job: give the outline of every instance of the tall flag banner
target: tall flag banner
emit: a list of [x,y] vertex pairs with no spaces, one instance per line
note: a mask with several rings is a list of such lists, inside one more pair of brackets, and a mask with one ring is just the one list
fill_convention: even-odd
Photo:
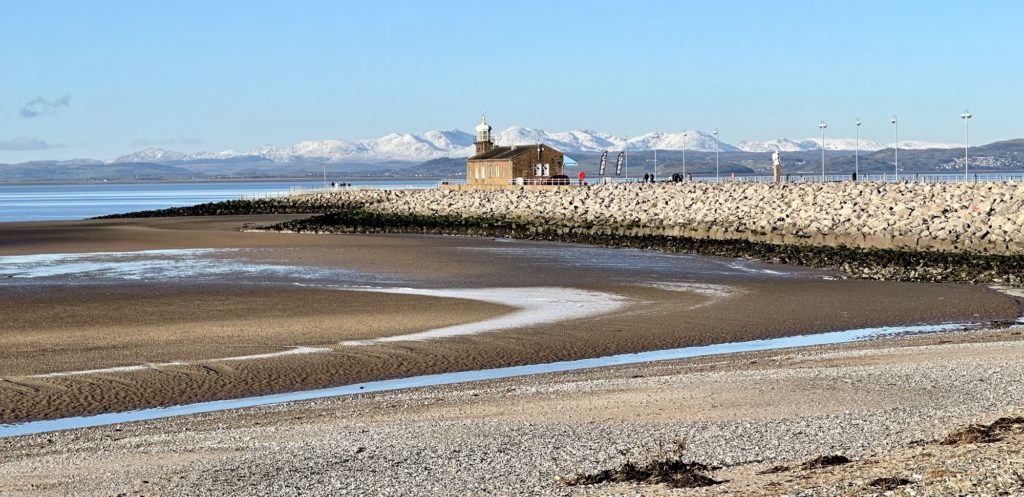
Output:
[[621,174],[624,156],[624,152],[620,152],[617,159],[616,168],[616,176],[620,176]]
[[608,155],[608,151],[604,151],[601,157],[600,163],[599,174],[600,176],[604,176],[606,168],[607,157]]

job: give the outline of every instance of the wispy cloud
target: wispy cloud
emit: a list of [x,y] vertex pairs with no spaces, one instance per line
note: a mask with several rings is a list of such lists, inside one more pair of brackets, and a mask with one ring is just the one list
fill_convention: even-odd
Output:
[[46,115],[55,115],[60,108],[70,108],[70,94],[50,100],[42,97],[37,97],[24,105],[19,113],[22,118],[34,118]]
[[44,150],[56,148],[60,148],[62,146],[51,144],[41,139],[29,137],[16,137],[9,140],[0,140],[0,151],[25,151]]
[[192,145],[200,145],[204,143],[203,139],[196,137],[177,137],[179,138],[156,139],[139,138],[131,142],[132,146],[150,147],[159,146]]

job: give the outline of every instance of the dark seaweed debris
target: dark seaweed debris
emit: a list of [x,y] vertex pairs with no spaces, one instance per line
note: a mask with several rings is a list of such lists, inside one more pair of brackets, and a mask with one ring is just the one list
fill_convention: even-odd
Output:
[[801,468],[805,470],[847,464],[851,462],[851,460],[845,456],[841,455],[824,455],[826,456],[821,456],[806,462],[801,465]]
[[650,485],[664,484],[672,488],[695,488],[716,485],[724,482],[710,477],[706,473],[715,469],[704,464],[696,462],[686,462],[683,458],[686,448],[685,439],[677,442],[676,448],[667,454],[664,450],[659,451],[659,455],[642,464],[636,464],[628,460],[616,468],[603,470],[596,473],[579,473],[573,477],[557,477],[562,484],[568,486],[591,485],[606,483],[637,483]]
[[911,480],[899,477],[881,477],[873,480],[867,485],[878,490],[885,491],[895,490],[897,488],[901,486],[913,483]]
[[791,471],[792,467],[786,465],[776,465],[756,473],[762,475],[774,474]]
[[1003,434],[1018,430],[1024,429],[1024,417],[1002,417],[992,423],[987,425],[981,424],[973,424],[950,433],[943,439],[937,442],[942,445],[957,445],[983,443],[992,443],[1000,441]]

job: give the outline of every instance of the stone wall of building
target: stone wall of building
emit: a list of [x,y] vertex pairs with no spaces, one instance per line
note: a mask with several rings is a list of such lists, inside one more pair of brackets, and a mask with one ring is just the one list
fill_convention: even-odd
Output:
[[526,179],[536,179],[533,168],[535,164],[539,163],[544,164],[549,164],[549,176],[552,176],[564,174],[563,167],[564,155],[548,146],[541,144],[541,151],[539,159],[535,149],[527,153],[518,156],[512,161],[513,177],[522,177]]
[[468,161],[467,172],[467,184],[472,185],[503,185],[508,184],[513,177],[512,172],[512,161],[508,159],[495,159],[491,160],[476,160]]
[[457,215],[467,217],[497,217],[602,232],[629,234],[651,234],[726,239],[744,239],[782,243],[993,253],[997,254],[1024,253],[1024,184],[1003,183],[885,184],[858,182],[769,184],[765,183],[690,183],[626,184],[544,189],[378,191],[370,190],[318,194],[300,201],[361,205],[367,210],[384,213]]

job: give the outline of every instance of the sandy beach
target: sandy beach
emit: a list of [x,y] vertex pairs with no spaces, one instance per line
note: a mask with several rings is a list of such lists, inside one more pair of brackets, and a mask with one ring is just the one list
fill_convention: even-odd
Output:
[[131,2],[6,2],[0,104],[0,497],[1024,497],[1024,127],[1019,54],[1024,3],[646,2]]
[[[0,227],[6,276],[0,285],[4,315],[9,317],[0,334],[0,422],[18,422],[319,388],[407,376],[569,360],[651,350],[899,324],[1013,320],[1021,313],[1017,301],[985,287],[841,280],[825,272],[735,260],[556,244],[456,237],[280,234],[239,232],[240,227],[279,218],[229,217],[7,224]],[[393,337],[514,316],[515,307],[471,298],[491,288],[515,288],[548,302],[548,314],[528,326],[500,325],[498,330],[429,340],[398,340],[355,346],[346,342]],[[436,297],[438,291],[454,289],[466,298]],[[420,295],[375,290],[419,288]],[[563,300],[577,291],[594,302]],[[579,311],[583,305],[597,305],[596,315]]]
[[[937,443],[970,423],[989,423],[1001,416],[1020,416],[1024,392],[1024,344],[1019,328],[999,331],[943,334],[840,345],[645,364],[345,397],[13,438],[0,439],[0,493],[7,495],[670,495],[880,495],[878,479],[904,480],[890,495],[1011,495],[1020,490],[1019,471],[1023,434],[1018,426],[988,442]],[[718,467],[709,474],[724,483],[696,490],[634,483],[564,486],[558,478],[619,467],[625,460],[642,461],[682,439],[687,441],[686,459]],[[835,454],[851,460],[847,465],[804,468],[806,462]]]

